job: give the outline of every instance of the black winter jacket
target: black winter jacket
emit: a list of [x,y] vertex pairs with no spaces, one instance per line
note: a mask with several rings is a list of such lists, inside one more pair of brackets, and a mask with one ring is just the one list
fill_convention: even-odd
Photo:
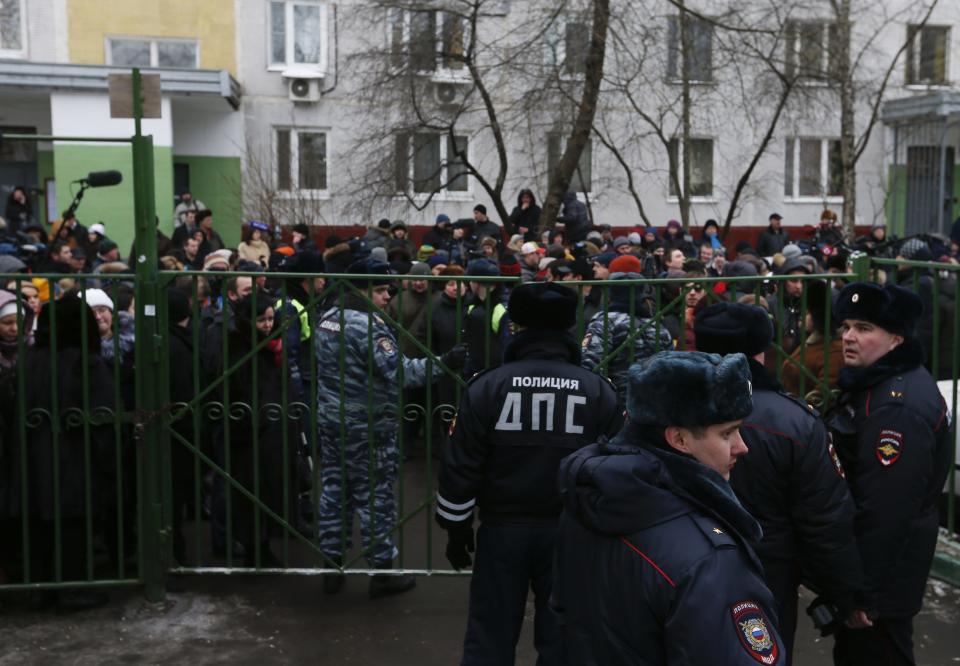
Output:
[[761,232],[758,239],[756,248],[758,253],[761,257],[769,257],[782,251],[782,250],[789,241],[786,231],[782,227],[779,231],[770,226]]
[[760,527],[741,506],[723,477],[692,459],[669,452],[653,443],[657,435],[629,425],[611,441],[591,445],[563,460],[559,480],[564,509],[557,538],[552,605],[559,616],[564,664],[580,666],[675,665],[710,666],[784,664],[785,654],[777,629],[774,601],[763,580],[761,567],[748,542],[760,537]]
[[839,384],[844,393],[827,417],[857,508],[855,531],[869,591],[876,600],[876,607],[881,617],[911,617],[920,611],[937,540],[938,522],[937,503],[951,464],[950,424],[945,403],[931,375],[922,366],[922,350],[917,340],[910,338],[871,366],[864,368],[845,367],[840,373]]
[[471,524],[474,504],[479,508],[481,522],[499,524],[554,524],[562,509],[556,483],[558,467],[562,458],[597,438],[617,431],[621,421],[612,384],[598,375],[579,367],[579,351],[574,339],[564,334],[527,330],[514,337],[506,349],[504,365],[474,377],[463,396],[439,481],[437,520],[444,527]]
[[[743,423],[739,431],[750,452],[739,459],[731,474],[730,484],[745,508],[761,525],[764,535],[755,549],[766,570],[782,570],[783,564],[801,566],[817,591],[826,596],[847,615],[861,601],[855,597],[862,585],[862,568],[853,529],[855,507],[843,477],[844,472],[823,423],[812,410],[786,394],[759,362],[750,359],[753,387],[753,410]],[[778,588],[771,580],[771,590]],[[782,607],[786,600],[778,599]]]

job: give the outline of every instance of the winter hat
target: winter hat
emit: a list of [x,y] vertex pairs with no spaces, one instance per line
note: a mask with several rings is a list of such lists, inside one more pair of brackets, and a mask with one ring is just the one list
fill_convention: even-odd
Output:
[[743,261],[733,261],[725,264],[722,272],[722,276],[731,278],[736,277],[754,277],[758,274],[755,266],[749,262]]
[[168,309],[168,318],[171,323],[176,323],[188,318],[191,316],[191,308],[188,294],[182,289],[175,287],[171,287],[167,289]]
[[503,276],[512,277],[520,276],[523,272],[515,254],[507,254],[500,260],[499,265],[500,274]]
[[510,238],[506,246],[509,251],[516,252],[520,252],[522,247],[524,243],[522,235],[518,234],[513,234]]
[[929,246],[922,240],[918,238],[912,238],[905,241],[901,246],[898,254],[907,260],[925,260],[923,259],[916,259],[917,254],[926,251],[927,255],[929,255]]
[[88,354],[96,355],[100,353],[100,337],[94,314],[82,298],[63,298],[47,303],[40,313],[35,334],[35,348],[49,348],[51,344],[51,310],[56,308],[56,343],[58,350],[70,348],[82,349],[84,340],[83,327],[86,323],[86,341]]
[[439,272],[439,275],[447,277],[451,277],[464,276],[465,272],[462,266],[456,265],[452,265],[446,266]]
[[444,255],[438,253],[429,257],[426,261],[427,265],[432,269],[439,265],[446,265],[448,262],[448,258]]
[[395,220],[388,229],[392,232],[398,229],[407,230],[407,225],[401,220]]
[[611,262],[619,256],[615,253],[611,252],[603,252],[592,256],[590,259],[593,263],[602,265],[609,268]]
[[700,427],[742,419],[753,411],[751,375],[746,357],[741,354],[731,354],[724,357],[697,351],[666,351],[658,353],[631,367],[628,374],[627,411],[631,423],[650,426]]
[[351,281],[357,286],[365,287],[369,284],[375,286],[388,284],[392,281],[388,276],[392,275],[389,264],[374,259],[371,253],[370,257],[352,263],[347,269],[346,273],[353,275],[365,275],[384,276],[381,278],[375,278],[370,280],[360,279],[355,279]]
[[726,302],[718,302],[709,306],[697,314],[694,325],[694,331],[697,350],[722,355],[741,353],[751,357],[765,351],[773,339],[774,331],[770,318],[766,311],[757,306]]
[[249,228],[259,230],[263,232],[269,232],[270,228],[268,224],[262,221],[256,220],[250,220],[249,223]]
[[431,274],[430,266],[423,262],[417,262],[412,265],[407,275],[412,276],[427,276]]
[[540,251],[540,246],[533,242],[524,242],[520,249],[520,254],[525,255],[537,253]]
[[620,247],[627,246],[631,245],[631,242],[628,237],[624,236],[620,236],[614,239],[613,244],[614,250]]
[[637,232],[631,232],[627,237],[629,244],[636,246],[642,244],[642,239],[641,235]]
[[203,271],[214,270],[229,270],[230,264],[231,251],[226,249],[222,249],[210,253],[205,258],[203,264]]
[[788,243],[782,248],[781,253],[785,259],[790,259],[798,257],[802,255],[802,251],[798,245],[792,243]]
[[104,306],[110,309],[111,311],[114,310],[114,304],[112,300],[102,289],[95,288],[91,288],[79,293],[78,292],[78,297],[84,299],[87,304],[92,308],[100,306]]
[[486,246],[496,248],[497,246],[497,241],[493,238],[489,236],[485,236],[479,240],[479,246],[482,247]]
[[834,317],[838,324],[848,319],[863,320],[877,325],[891,333],[908,337],[913,337],[918,322],[923,313],[923,305],[921,299],[913,292],[897,285],[888,285],[882,286],[868,282],[856,282],[848,285],[841,291],[834,306]]
[[508,312],[511,322],[517,325],[532,329],[565,331],[576,324],[578,299],[577,293],[573,290],[555,283],[547,282],[532,282],[519,285],[511,291],[508,304]]
[[6,274],[11,273],[18,273],[26,268],[26,264],[18,258],[11,255],[0,255],[0,273]]
[[105,235],[105,226],[101,223],[96,223],[91,225],[88,229],[89,233],[95,233],[101,236],[101,237]]
[[479,212],[482,214],[486,215],[487,211],[486,206],[482,204],[478,204],[474,207],[473,211],[475,212]]
[[382,247],[375,247],[370,250],[369,255],[370,259],[380,263],[387,263],[388,259],[386,248]]
[[494,262],[488,259],[482,258],[470,260],[466,269],[466,275],[473,277],[491,277],[500,275],[500,270],[498,265]]
[[631,255],[619,255],[609,263],[609,269],[611,273],[642,273],[642,263],[638,257]]
[[424,262],[431,256],[435,253],[435,249],[432,245],[428,244],[424,244],[420,246],[417,252],[417,260],[423,262]]
[[324,263],[321,253],[310,250],[305,250],[295,254],[286,261],[282,267],[284,272],[316,274],[324,272]]
[[[828,304],[832,305],[832,293],[826,282],[821,280],[811,280],[805,282],[805,287],[807,302],[807,311],[811,316],[813,320],[815,330],[824,332],[826,323],[825,318],[826,308]],[[836,328],[835,322],[831,328]]]
[[15,315],[18,311],[18,305],[16,295],[8,291],[0,290],[0,319],[9,315]]
[[118,246],[114,241],[108,238],[103,238],[100,242],[98,249],[99,254],[103,255],[117,248]]
[[304,236],[309,236],[309,226],[303,223],[293,225],[292,231],[300,234]]
[[801,257],[794,257],[786,260],[780,267],[779,274],[784,275],[788,275],[794,272],[799,271],[810,275],[810,271],[808,267],[801,259]]
[[437,225],[446,223],[450,223],[450,219],[448,215],[441,213],[436,218],[435,222]]

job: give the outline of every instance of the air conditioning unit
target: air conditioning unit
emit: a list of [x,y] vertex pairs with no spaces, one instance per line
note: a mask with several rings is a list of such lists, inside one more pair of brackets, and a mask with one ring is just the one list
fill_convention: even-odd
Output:
[[463,103],[465,98],[466,88],[461,84],[446,82],[440,82],[433,85],[435,103],[440,107],[447,109],[455,109],[460,107]]
[[290,100],[294,102],[307,103],[315,103],[320,101],[321,96],[320,79],[292,78],[288,80],[288,95]]
[[288,96],[291,101],[302,103],[315,103],[320,101],[323,79],[323,72],[313,67],[299,66],[290,66],[281,73],[288,86]]

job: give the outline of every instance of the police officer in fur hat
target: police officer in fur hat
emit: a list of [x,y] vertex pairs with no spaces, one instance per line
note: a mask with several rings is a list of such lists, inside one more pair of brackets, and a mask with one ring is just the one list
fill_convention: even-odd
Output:
[[540,664],[558,664],[558,627],[548,604],[551,591],[553,548],[561,506],[556,484],[557,471],[562,458],[598,438],[615,434],[622,420],[613,386],[603,377],[580,367],[580,347],[568,331],[576,321],[577,293],[554,283],[526,283],[511,292],[508,308],[516,332],[505,348],[503,365],[473,377],[462,399],[439,482],[436,519],[448,532],[447,558],[456,570],[470,566],[474,550],[473,509],[479,509],[479,526],[462,665],[513,664],[526,606],[527,590],[532,588],[535,598],[535,642]]
[[862,579],[861,563],[853,533],[855,507],[843,477],[844,472],[821,419],[805,404],[788,395],[764,367],[765,350],[770,346],[774,332],[768,313],[758,306],[719,301],[698,313],[694,326],[697,350],[724,355],[742,353],[747,357],[753,390],[753,409],[739,429],[748,451],[731,472],[730,484],[746,510],[759,521],[764,534],[756,549],[764,569],[766,581],[777,602],[786,664],[790,663],[797,618],[798,588],[803,567],[804,581],[838,609],[840,622],[852,615],[862,601],[858,595]]
[[923,350],[915,334],[923,306],[917,295],[902,287],[861,282],[845,286],[835,305],[835,320],[841,323],[844,364],[838,382],[843,394],[827,418],[857,508],[855,532],[864,568],[866,588],[873,602],[871,615],[840,629],[834,649],[835,663],[841,666],[913,664],[912,622],[922,605],[926,581],[935,551],[938,528],[937,501],[951,465],[950,418],[935,382],[924,366]]
[[661,352],[630,368],[627,405],[628,423],[611,441],[602,440],[564,459],[558,477],[563,501],[555,564],[554,606],[560,616],[564,665],[696,664],[725,665],[784,664],[785,651],[776,626],[776,606],[751,545],[760,538],[760,525],[739,503],[728,483],[731,471],[747,450],[737,429],[752,410],[750,365],[742,354],[721,356],[699,352]]

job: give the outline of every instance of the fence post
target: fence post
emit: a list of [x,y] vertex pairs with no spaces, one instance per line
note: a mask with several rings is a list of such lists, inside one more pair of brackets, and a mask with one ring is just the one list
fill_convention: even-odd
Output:
[[870,277],[870,256],[863,252],[853,252],[850,256],[848,260],[851,272],[856,273],[858,281],[869,281]]
[[163,533],[160,485],[160,438],[162,423],[158,413],[161,407],[161,365],[162,341],[158,325],[158,272],[152,136],[143,136],[141,132],[142,105],[140,71],[133,69],[133,101],[135,132],[132,142],[132,160],[134,184],[136,285],[135,294],[136,345],[135,349],[136,379],[136,401],[135,440],[138,448],[141,572],[147,599],[153,603],[165,600],[164,567],[165,540]]

